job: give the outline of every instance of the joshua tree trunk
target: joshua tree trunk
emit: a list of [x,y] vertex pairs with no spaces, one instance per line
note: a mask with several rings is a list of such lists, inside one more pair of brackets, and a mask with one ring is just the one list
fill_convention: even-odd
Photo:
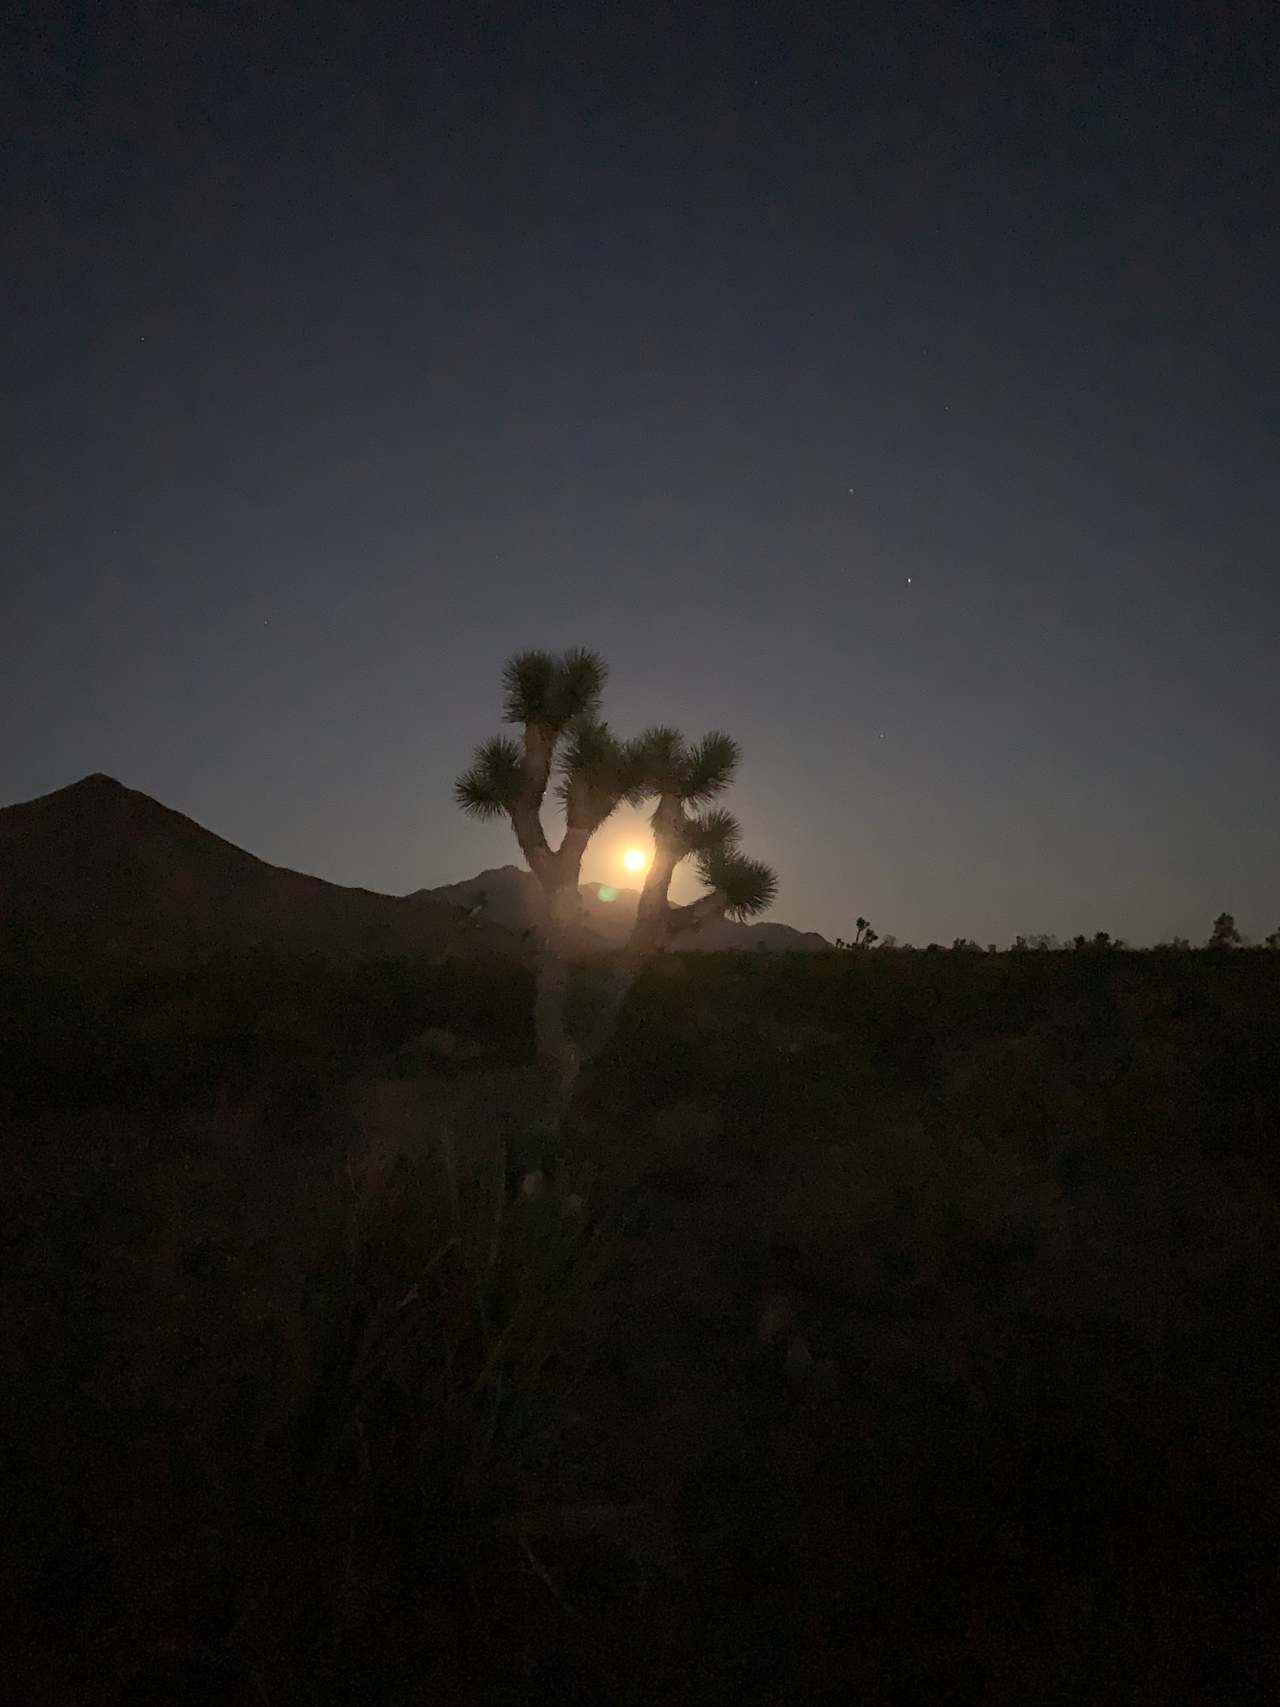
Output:
[[599,1055],[613,1035],[620,1013],[633,986],[649,961],[682,936],[710,919],[722,917],[726,909],[726,897],[717,892],[701,899],[688,908],[668,909],[669,917],[664,921],[638,919],[630,940],[613,964],[606,993],[598,1010],[590,1033],[575,1062],[575,1074]]
[[536,964],[535,1035],[538,1058],[544,1081],[545,1107],[542,1124],[557,1131],[570,1103],[580,1067],[580,1054],[567,1029],[567,1007],[570,977],[571,930],[577,916],[578,898],[576,880],[571,888],[563,884],[543,894],[545,915],[540,932]]
[[670,910],[668,896],[671,879],[684,850],[680,838],[680,804],[672,795],[664,794],[660,799],[652,820],[654,855],[638,903],[636,920],[628,944],[626,958],[646,958],[666,946]]
[[537,1052],[543,1080],[543,1104],[539,1124],[557,1131],[570,1100],[579,1070],[579,1056],[566,1027],[572,933],[579,912],[578,883],[582,858],[591,832],[582,803],[570,801],[566,833],[558,850],[548,845],[539,812],[549,778],[555,742],[553,734],[531,722],[524,727],[523,780],[509,812],[517,840],[540,889],[542,917],[538,922],[534,1021]]
[[651,958],[665,950],[672,940],[713,918],[722,917],[728,905],[727,897],[717,888],[688,907],[672,907],[667,894],[676,866],[688,851],[684,833],[684,816],[678,798],[664,793],[653,816],[654,854],[638,904],[636,920],[626,945],[612,966],[607,990],[581,1055],[581,1065],[593,1060],[607,1044],[614,1031],[621,1010],[638,976]]

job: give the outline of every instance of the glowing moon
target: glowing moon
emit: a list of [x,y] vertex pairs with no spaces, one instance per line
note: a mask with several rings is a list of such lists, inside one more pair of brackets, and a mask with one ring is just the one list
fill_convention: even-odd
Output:
[[644,870],[648,862],[645,853],[639,849],[633,848],[627,850],[623,857],[623,863],[627,870],[637,872]]

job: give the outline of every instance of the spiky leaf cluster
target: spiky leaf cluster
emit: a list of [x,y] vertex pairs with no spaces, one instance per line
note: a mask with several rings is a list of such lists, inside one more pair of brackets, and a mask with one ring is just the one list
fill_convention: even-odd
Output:
[[656,726],[644,731],[635,744],[646,793],[673,796],[684,804],[692,806],[703,805],[722,794],[730,786],[740,758],[737,742],[724,733],[712,732],[690,747],[677,730],[666,726]]
[[723,794],[730,786],[740,760],[740,748],[731,737],[721,732],[711,732],[688,751],[680,797],[689,805],[701,805]]
[[523,781],[522,755],[516,742],[500,735],[481,744],[470,767],[455,782],[455,800],[465,813],[479,819],[489,819],[511,811],[518,797]]
[[[501,736],[480,745],[470,767],[455,782],[455,800],[465,812],[480,819],[515,813],[522,799],[536,810],[556,748],[571,725],[575,732],[570,744],[573,768],[585,777],[593,800],[601,810],[609,772],[621,769],[614,742],[597,718],[607,668],[598,655],[582,647],[559,654],[537,649],[513,655],[503,668],[504,719],[538,731],[541,738],[535,746],[531,735],[526,741],[534,760],[514,741]],[[625,780],[631,780],[632,764]]]
[[598,654],[582,647],[558,655],[539,649],[516,654],[505,665],[503,675],[505,720],[512,723],[537,725],[556,735],[575,719],[595,717],[600,705],[608,668]]
[[700,878],[709,888],[720,891],[726,898],[726,914],[740,922],[766,911],[776,898],[778,883],[776,873],[765,863],[745,857],[731,846],[710,849],[698,855],[697,866]]
[[634,743],[619,741],[604,722],[588,716],[572,722],[559,758],[561,774],[556,793],[570,820],[595,825],[602,823],[622,800],[636,802],[643,794],[643,765]]
[[684,820],[683,833],[685,854],[700,854],[714,850],[735,848],[740,840],[740,827],[734,815],[724,809],[714,809]]
[[653,726],[644,730],[633,743],[639,780],[646,794],[678,794],[683,768],[688,759],[685,744],[678,730],[665,726]]

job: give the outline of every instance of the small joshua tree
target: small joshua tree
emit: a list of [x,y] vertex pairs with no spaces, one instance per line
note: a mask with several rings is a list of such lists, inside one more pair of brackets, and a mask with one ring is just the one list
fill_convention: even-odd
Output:
[[[627,742],[615,737],[599,714],[607,668],[597,654],[579,648],[559,655],[537,650],[513,655],[504,668],[505,720],[521,728],[521,740],[500,736],[483,743],[455,786],[456,801],[466,813],[482,819],[507,816],[544,901],[539,921],[535,1023],[538,1051],[552,1085],[552,1123],[564,1114],[584,1055],[566,1034],[565,1013],[573,929],[578,920],[580,866],[592,836],[619,805],[657,798],[652,818],[654,851],[629,941],[614,969],[611,986],[585,1052],[587,1058],[605,1043],[626,993],[647,957],[726,914],[742,920],[768,908],[776,892],[776,877],[769,868],[738,853],[739,826],[729,813],[705,808],[728,789],[740,758],[737,746],[726,734],[712,734],[690,747],[676,730],[658,726]],[[673,906],[668,897],[675,866],[691,856],[709,892],[688,906]],[[558,848],[550,845],[542,821],[542,807],[554,773],[566,826]]]

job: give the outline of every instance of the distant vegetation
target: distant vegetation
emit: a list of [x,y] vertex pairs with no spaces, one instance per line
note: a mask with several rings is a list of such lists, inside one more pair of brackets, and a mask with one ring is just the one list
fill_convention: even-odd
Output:
[[[1069,942],[1063,942],[1051,934],[1018,935],[1011,946],[1013,951],[1126,950],[1129,945],[1101,929],[1090,936],[1078,934]],[[839,950],[869,948],[879,943],[882,950],[899,948],[910,951],[914,945],[899,942],[895,936],[881,937],[865,918],[858,917],[852,939],[836,938],[834,946]],[[1215,919],[1209,936],[1203,947],[1215,950],[1250,947],[1236,925],[1233,915],[1224,912]],[[1193,945],[1187,938],[1175,936],[1168,941],[1156,944],[1152,952],[1192,949]],[[973,953],[983,952],[981,945],[972,939],[957,936],[950,945],[951,951]],[[1280,950],[1280,926],[1254,945],[1272,951]],[[1001,952],[998,944],[990,943],[985,951],[992,954]],[[927,945],[929,951],[940,951],[944,945],[934,942]]]

